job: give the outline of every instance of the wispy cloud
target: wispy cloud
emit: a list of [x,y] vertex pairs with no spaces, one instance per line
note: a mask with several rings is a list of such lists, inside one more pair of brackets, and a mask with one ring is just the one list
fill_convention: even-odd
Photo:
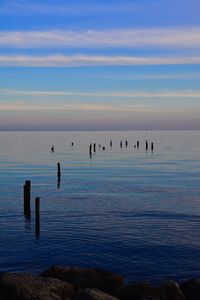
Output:
[[152,28],[130,29],[100,30],[89,30],[81,31],[63,30],[41,31],[0,31],[0,45],[4,47],[31,48],[65,47],[82,48],[86,48],[125,47],[132,47],[132,48],[148,46],[148,47],[173,48],[200,48],[200,27],[183,27],[181,28]]
[[33,111],[37,110],[39,111],[44,110],[46,111],[53,110],[80,111],[92,111],[113,112],[111,111],[120,112],[142,112],[147,110],[150,111],[154,109],[144,105],[129,105],[123,104],[125,105],[113,104],[102,104],[80,103],[75,104],[55,103],[48,103],[48,108],[45,103],[35,103],[37,104],[32,103],[28,103],[21,101],[19,102],[17,101],[13,103],[0,103],[0,109],[3,110],[29,111]]
[[[200,90],[169,90],[147,91],[140,90],[140,91],[135,90],[131,91],[96,91],[92,92],[72,91],[38,91],[24,90],[4,89],[0,89],[0,95],[4,95],[17,97],[21,97],[25,96],[42,98],[45,97],[59,97],[68,96],[91,97],[101,97],[126,98],[138,98],[142,97],[153,98],[157,97],[159,98],[163,98],[167,97],[172,98],[184,98],[182,97],[191,98],[200,98]],[[19,100],[16,102],[19,104],[24,103]]]
[[148,57],[126,56],[104,56],[82,55],[74,55],[70,56],[66,55],[40,56],[20,55],[0,55],[0,67],[8,66],[13,67],[13,66],[28,67],[68,67],[91,66],[113,66],[144,65],[168,65],[191,64],[200,64],[200,56],[194,57],[180,57]]

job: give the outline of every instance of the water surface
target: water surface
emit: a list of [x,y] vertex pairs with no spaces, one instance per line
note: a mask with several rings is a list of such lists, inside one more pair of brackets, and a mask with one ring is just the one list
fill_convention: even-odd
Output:
[[[200,131],[145,131],[128,132],[0,132],[0,271],[25,271],[37,273],[54,264],[100,267],[118,272],[126,277],[128,281],[148,280],[157,281],[168,278],[179,280],[200,276]],[[32,210],[31,221],[23,217],[23,185],[25,180],[32,180]],[[40,237],[35,237],[34,197],[41,197]],[[90,159],[88,149],[90,142],[97,142],[97,152]],[[57,184],[57,162],[61,163],[62,176],[59,190]],[[145,139],[155,144],[154,152],[145,151]],[[120,149],[120,140],[128,140],[128,147]],[[137,140],[140,140],[140,149],[133,148]],[[50,152],[51,145],[55,145],[55,153]],[[98,144],[105,146],[106,150],[99,149]],[[113,147],[108,146],[111,138],[113,142]],[[73,140],[74,146],[70,146]]]

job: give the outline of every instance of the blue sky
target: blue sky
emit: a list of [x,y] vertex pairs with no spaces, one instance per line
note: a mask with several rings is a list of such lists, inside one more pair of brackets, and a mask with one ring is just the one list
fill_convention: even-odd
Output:
[[141,0],[130,1],[126,0],[92,1],[18,1],[0,0],[0,130],[105,130],[136,129],[200,129],[200,22],[199,18],[200,2],[196,0]]

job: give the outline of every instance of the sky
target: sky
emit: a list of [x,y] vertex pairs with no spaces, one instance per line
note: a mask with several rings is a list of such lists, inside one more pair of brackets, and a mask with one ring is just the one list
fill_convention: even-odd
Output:
[[63,0],[35,0],[31,1],[11,0],[0,0],[0,130],[166,130],[200,130],[200,124],[200,0],[193,0],[75,0],[71,1]]

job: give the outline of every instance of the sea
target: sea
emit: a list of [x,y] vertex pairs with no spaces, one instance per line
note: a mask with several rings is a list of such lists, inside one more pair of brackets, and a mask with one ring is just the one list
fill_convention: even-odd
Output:
[[[52,265],[77,266],[88,268],[99,268],[115,272],[124,276],[127,282],[135,282],[147,280],[154,283],[170,279],[180,281],[191,278],[200,278],[200,131],[149,131],[135,131],[45,132],[0,132],[0,272],[29,272],[37,274]],[[31,180],[31,215],[24,214],[24,198],[23,194],[24,184],[26,180]],[[40,209],[39,222],[35,214],[35,197],[40,197]],[[57,176],[57,165],[59,161],[61,169],[60,183]],[[92,143],[92,155],[89,155],[89,146]],[[135,146],[139,140],[139,149]],[[152,152],[151,143],[155,144]],[[96,142],[96,153],[93,147]],[[50,150],[54,145],[54,153]],[[149,147],[146,151],[146,141]],[[124,141],[128,142],[127,148]],[[112,148],[109,141],[112,140]]]

